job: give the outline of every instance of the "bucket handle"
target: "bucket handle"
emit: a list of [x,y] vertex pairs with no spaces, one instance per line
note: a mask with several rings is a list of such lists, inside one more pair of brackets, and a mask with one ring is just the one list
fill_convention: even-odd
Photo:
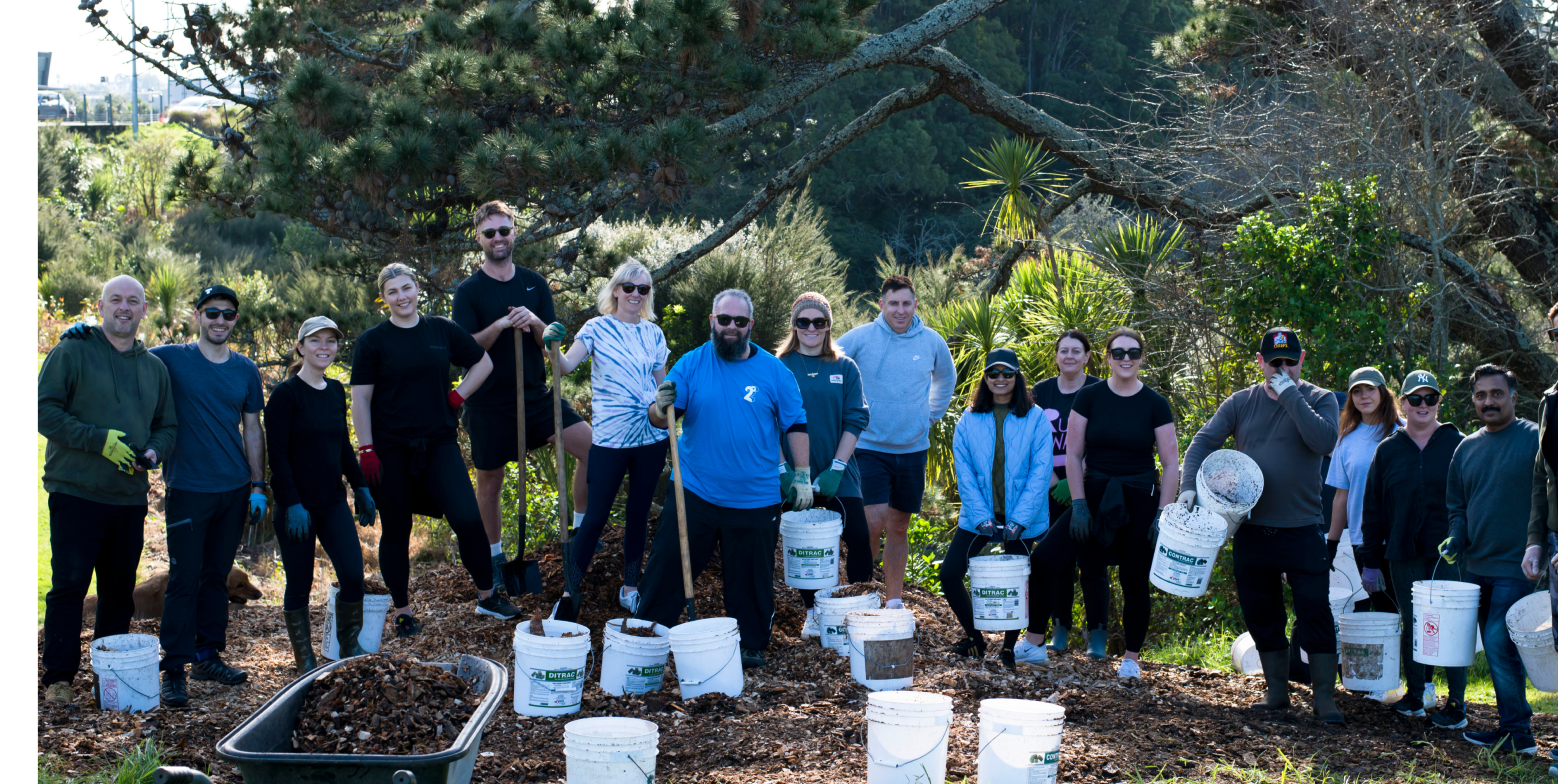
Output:
[[871,755],[868,742],[866,745],[866,750],[868,759],[871,763],[892,769],[899,769],[918,762],[933,753],[938,746],[945,742],[950,731],[951,722],[949,721],[944,727],[943,735],[936,741],[931,746],[929,750],[915,758],[899,764],[893,765],[879,761],[875,757]]
[[[854,636],[849,636],[849,644],[852,649],[859,651],[860,655],[867,661],[880,667],[895,668],[913,664],[913,657],[909,661],[893,664],[879,662],[868,656],[863,649],[856,646]],[[919,637],[919,630],[917,626],[913,633],[912,639],[914,640],[914,651],[917,652]]]
[[739,651],[739,641],[732,651],[731,656],[718,668],[714,669],[710,675],[704,679],[695,681],[682,679],[678,668],[678,682],[680,686],[700,686],[722,673]]

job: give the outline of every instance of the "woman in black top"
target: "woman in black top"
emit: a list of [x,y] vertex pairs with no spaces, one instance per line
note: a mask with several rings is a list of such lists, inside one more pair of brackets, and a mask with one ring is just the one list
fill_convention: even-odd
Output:
[[[409,606],[409,549],[413,513],[445,517],[457,538],[461,561],[478,589],[477,612],[510,621],[519,613],[501,593],[494,594],[489,548],[464,460],[456,440],[457,412],[465,397],[479,388],[491,370],[491,360],[471,335],[448,318],[419,315],[419,288],[412,268],[394,262],[381,270],[378,281],[381,297],[391,313],[390,319],[362,333],[355,345],[352,372],[352,414],[363,472],[377,489],[382,532],[380,547],[381,570],[396,606],[395,625],[397,636],[410,637],[421,630]],[[450,389],[450,363],[468,368],[457,388]]]
[[[1074,401],[1067,430],[1067,459],[1072,499],[1070,526],[1053,526],[1033,555],[1033,573],[1051,569],[1075,556],[1083,570],[1116,563],[1124,601],[1123,612],[1125,651],[1118,673],[1120,678],[1140,678],[1139,654],[1145,640],[1150,614],[1149,572],[1153,553],[1152,528],[1159,510],[1176,499],[1178,483],[1177,441],[1171,407],[1159,393],[1145,386],[1138,375],[1145,358],[1145,343],[1139,331],[1121,326],[1109,336],[1105,349],[1112,376],[1104,383],[1083,387]],[[1031,604],[1031,618],[1049,618],[1052,612],[1050,592],[1040,585]],[[1108,595],[1088,596],[1099,589],[1084,581],[1084,602],[1105,608],[1107,618]],[[1154,461],[1155,453],[1164,467],[1161,486]],[[1089,630],[1090,636],[1107,634],[1099,628]]]
[[354,489],[358,523],[372,526],[376,507],[354,454],[347,427],[344,385],[323,375],[337,357],[342,334],[332,319],[320,316],[306,320],[299,331],[295,360],[289,370],[289,377],[275,388],[264,410],[273,493],[286,521],[275,528],[286,577],[283,610],[287,633],[294,652],[297,675],[312,669],[317,664],[311,643],[309,600],[314,569],[315,539],[323,546],[337,574],[339,592],[336,597],[337,635],[342,659],[366,653],[357,642],[363,623],[363,565],[360,546],[341,482],[343,476]]

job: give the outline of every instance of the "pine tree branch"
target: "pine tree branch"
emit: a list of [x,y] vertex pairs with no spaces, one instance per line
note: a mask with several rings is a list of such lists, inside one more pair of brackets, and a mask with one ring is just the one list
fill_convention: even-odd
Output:
[[[227,95],[200,87],[190,80],[175,72],[161,60],[154,58],[131,46],[105,24],[99,23],[99,27],[109,38],[111,42],[175,81],[191,93],[214,98],[227,98]],[[257,110],[263,104],[257,99],[245,99],[237,102]]]
[[319,32],[318,38],[326,48],[335,53],[352,61],[375,66],[398,72],[404,71],[407,66],[403,63],[395,63],[376,57],[358,52],[350,46],[342,42],[338,36],[322,27],[315,22],[310,21],[309,25]]
[[[264,103],[257,98],[253,99],[233,94],[226,86],[224,82],[216,76],[197,39],[192,37],[189,39],[193,56],[201,70],[207,78],[210,84],[220,92],[220,97],[238,104],[245,105],[257,110],[263,107]],[[193,30],[194,27],[187,4],[181,5],[184,14],[186,30]]]

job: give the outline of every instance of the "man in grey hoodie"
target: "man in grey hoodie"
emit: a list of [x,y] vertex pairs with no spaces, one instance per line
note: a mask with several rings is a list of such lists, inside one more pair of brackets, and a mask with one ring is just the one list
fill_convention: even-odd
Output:
[[945,338],[925,325],[916,314],[917,299],[912,282],[904,275],[891,275],[882,282],[879,319],[849,331],[837,343],[859,368],[864,394],[870,408],[870,420],[855,453],[861,472],[861,487],[874,558],[884,530],[886,534],[883,556],[888,608],[901,608],[908,553],[907,532],[912,515],[920,510],[930,426],[946,412],[958,378]]

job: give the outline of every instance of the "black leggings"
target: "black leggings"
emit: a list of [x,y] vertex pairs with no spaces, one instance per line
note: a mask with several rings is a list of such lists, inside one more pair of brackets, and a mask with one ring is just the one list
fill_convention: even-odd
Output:
[[[1056,591],[1053,578],[1065,564],[1075,561],[1081,570],[1084,602],[1089,630],[1106,628],[1109,613],[1110,594],[1107,578],[1107,565],[1116,563],[1124,601],[1123,616],[1123,633],[1126,651],[1139,652],[1144,644],[1150,619],[1151,596],[1149,576],[1153,552],[1150,528],[1157,509],[1157,496],[1125,486],[1123,494],[1129,520],[1127,524],[1116,532],[1112,544],[1106,548],[1093,541],[1077,544],[1070,535],[1070,514],[1053,522],[1045,536],[1033,550],[1032,573],[1052,576],[1048,579],[1036,581],[1030,613],[1036,623],[1043,624],[1042,633],[1047,637],[1049,619],[1053,617]],[[1088,480],[1083,487],[1096,526],[1099,505],[1107,482]]]
[[[964,583],[971,558],[977,556],[990,541],[990,537],[978,534],[959,527],[956,531],[941,564],[939,575],[943,595],[966,634],[972,638],[982,638],[982,634],[974,625],[972,602]],[[1028,539],[1019,541],[1007,541],[1003,543],[1005,553],[1027,555],[1037,539]],[[1013,648],[1021,630],[1007,630],[1004,637],[1004,648]],[[1030,571],[1029,584],[1029,594],[1032,598],[1034,581]],[[1035,618],[1030,613],[1030,623]]]
[[311,532],[296,540],[286,532],[285,510],[278,510],[275,531],[286,579],[282,610],[287,611],[301,610],[308,606],[313,579],[315,544],[316,537],[331,560],[340,587],[337,600],[344,603],[362,602],[364,594],[362,556],[352,514],[343,498],[335,503],[320,507],[305,507],[311,518]]
[[492,588],[490,551],[466,467],[457,442],[427,445],[422,452],[410,446],[382,444],[375,447],[383,468],[382,480],[374,488],[382,529],[380,548],[381,571],[397,608],[409,606],[409,548],[412,529],[412,484],[418,483],[442,512],[456,537],[461,561],[479,592]]
[[[872,579],[874,568],[870,550],[869,530],[865,517],[863,501],[860,497],[831,498],[822,507],[841,513],[844,523],[841,540],[845,548],[845,574],[850,583],[867,582]],[[804,607],[810,609],[814,607],[816,590],[802,588],[800,592]]]
[[639,583],[647,536],[647,517],[654,493],[666,463],[669,440],[654,443],[630,448],[612,448],[591,444],[587,469],[588,501],[585,514],[572,549],[575,572],[575,585],[582,585],[582,577],[587,571],[601,534],[608,521],[625,474],[629,480],[625,514],[623,585],[635,589]]

